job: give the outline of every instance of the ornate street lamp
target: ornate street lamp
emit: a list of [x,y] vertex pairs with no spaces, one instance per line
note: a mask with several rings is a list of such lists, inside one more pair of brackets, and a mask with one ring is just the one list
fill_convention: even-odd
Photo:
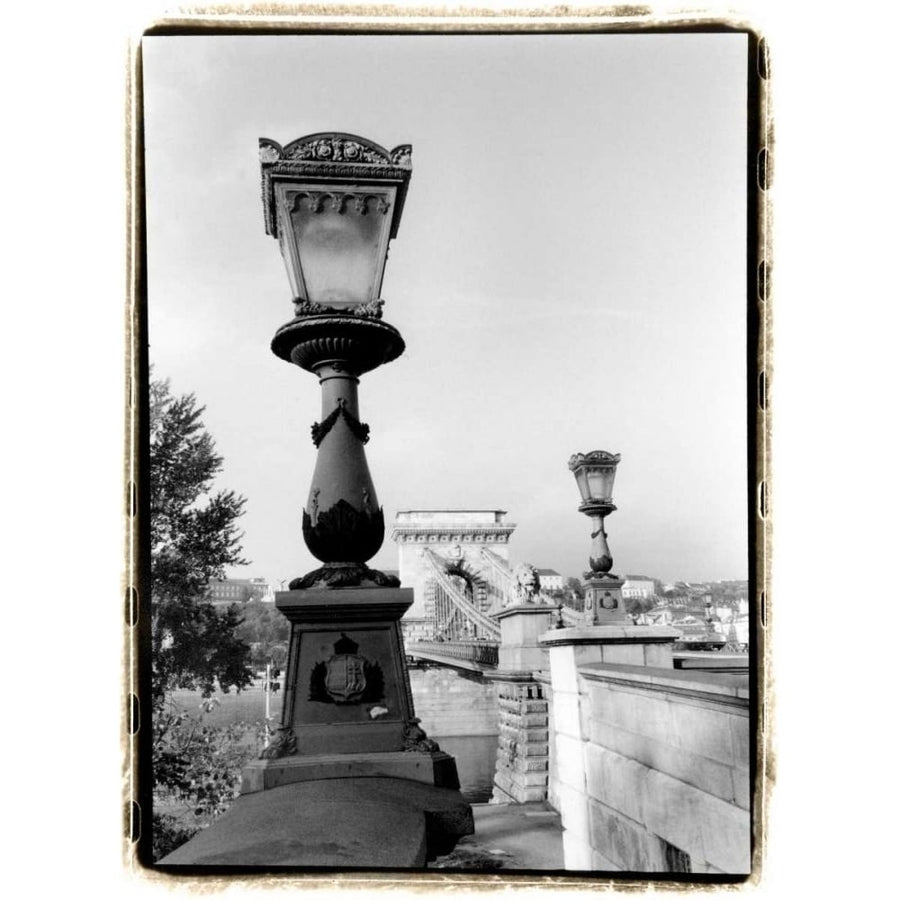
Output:
[[293,295],[295,317],[277,331],[271,347],[277,356],[317,375],[322,389],[322,420],[312,426],[312,438],[319,451],[303,519],[303,535],[308,549],[324,566],[290,582],[290,589],[369,584],[397,586],[399,581],[365,566],[380,548],[384,537],[384,522],[363,448],[369,437],[369,427],[360,421],[357,391],[359,376],[397,358],[406,347],[397,329],[381,320],[383,302],[380,295],[389,242],[397,233],[411,174],[411,147],[405,144],[390,151],[366,139],[344,133],[319,133],[298,139],[283,147],[271,139],[259,139],[266,232],[278,240]]
[[455,761],[426,736],[415,716],[399,621],[413,601],[413,591],[366,565],[383,544],[384,521],[364,452],[370,428],[360,420],[357,390],[360,376],[398,357],[405,348],[398,330],[382,320],[381,288],[389,242],[397,232],[411,174],[411,147],[405,144],[390,151],[364,138],[342,133],[319,133],[281,145],[269,139],[259,140],[266,231],[278,240],[293,295],[295,317],[278,329],[271,345],[275,355],[317,376],[321,386],[321,420],[312,426],[312,440],[319,450],[301,526],[306,546],[324,565],[290,582],[288,591],[279,592],[275,605],[292,622],[281,723],[277,739],[243,773],[243,793],[316,778],[390,775],[458,789]]
[[624,582],[611,573],[613,561],[609,548],[605,528],[605,518],[617,509],[612,500],[612,494],[617,466],[621,455],[598,450],[585,453],[574,454],[569,461],[569,467],[575,477],[582,499],[579,511],[589,516],[593,525],[591,550],[589,560],[590,569],[584,576],[586,583],[585,611],[590,622],[596,624],[619,624],[628,622],[622,599],[621,588]]

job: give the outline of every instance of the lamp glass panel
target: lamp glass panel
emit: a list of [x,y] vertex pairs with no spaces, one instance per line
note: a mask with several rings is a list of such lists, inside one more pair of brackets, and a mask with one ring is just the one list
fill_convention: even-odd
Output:
[[587,475],[589,492],[591,499],[611,499],[615,474],[615,468],[611,467],[605,467],[601,468],[591,468],[587,470]]
[[583,467],[576,470],[574,474],[579,491],[583,500],[586,501],[591,499],[587,476],[587,470]]
[[391,206],[387,197],[382,198],[367,191],[362,209],[356,202],[356,196],[342,197],[342,191],[328,192],[323,198],[301,195],[295,202],[290,219],[300,262],[301,283],[305,289],[305,300],[331,307],[345,308],[376,299],[379,293],[390,224]]

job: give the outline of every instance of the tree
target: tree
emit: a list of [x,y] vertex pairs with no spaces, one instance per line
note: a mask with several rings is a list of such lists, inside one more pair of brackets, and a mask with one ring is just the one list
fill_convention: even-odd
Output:
[[236,631],[237,635],[251,646],[251,662],[255,668],[262,668],[270,661],[281,664],[285,663],[291,623],[272,604],[257,600],[250,600],[241,609],[243,621]]
[[631,615],[637,616],[656,608],[659,599],[654,595],[647,597],[640,596],[624,598],[624,604],[626,612]]
[[220,612],[204,598],[209,579],[224,577],[224,566],[245,565],[240,546],[242,535],[237,526],[246,500],[228,489],[212,492],[215,477],[224,464],[202,422],[203,407],[198,407],[194,394],[172,396],[169,381],[150,378],[150,501],[152,697],[154,707],[159,709],[174,688],[199,689],[205,697],[211,695],[217,685],[226,692],[232,687],[239,689],[252,683],[252,673],[247,664],[250,647],[234,633],[242,620],[234,608]]

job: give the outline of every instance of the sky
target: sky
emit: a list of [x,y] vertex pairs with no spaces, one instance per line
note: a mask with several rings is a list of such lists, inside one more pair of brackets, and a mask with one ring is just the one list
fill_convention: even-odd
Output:
[[372,427],[367,454],[388,528],[384,546],[370,565],[397,568],[389,526],[400,508],[502,508],[517,527],[510,544],[510,558],[578,577],[587,567],[591,530],[567,462],[572,453],[601,449],[622,454],[613,497],[619,509],[606,522],[616,572],[695,581],[747,578],[746,339],[746,37],[740,34],[653,35],[156,37],[144,39],[149,343],[155,376],[170,378],[174,393],[195,392],[225,465],[219,484],[247,496],[243,548],[252,564],[229,574],[288,580],[319,566],[303,545],[300,523],[316,456],[308,428],[320,416],[317,378],[273,356],[270,338],[293,315],[289,285],[276,242],[264,232],[256,141],[264,136],[282,143],[319,131],[355,132],[388,148],[411,143],[413,174],[398,236],[392,243],[383,284],[384,318],[400,330],[408,347],[399,360],[361,377],[361,419]]

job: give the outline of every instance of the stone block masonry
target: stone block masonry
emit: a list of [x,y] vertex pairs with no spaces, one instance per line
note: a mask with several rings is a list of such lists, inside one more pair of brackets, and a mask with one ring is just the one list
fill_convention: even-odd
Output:
[[550,673],[540,678],[549,701],[548,736],[550,752],[547,801],[561,813],[566,869],[583,871],[668,872],[739,875],[750,872],[750,748],[748,679],[746,673],[683,671],[672,668],[671,648],[663,629],[595,627],[548,631],[539,640],[549,651]]
[[500,733],[492,803],[512,802],[521,803],[546,800],[549,763],[548,703],[543,694],[543,686],[532,679],[523,678],[515,681],[497,681],[497,687]]
[[750,871],[749,775],[747,749],[749,742],[748,702],[744,676],[675,672],[642,667],[595,664],[579,668],[583,689],[580,695],[589,723],[584,739],[585,785],[589,822],[588,844],[623,871],[668,871],[673,850],[693,872],[743,874]]

